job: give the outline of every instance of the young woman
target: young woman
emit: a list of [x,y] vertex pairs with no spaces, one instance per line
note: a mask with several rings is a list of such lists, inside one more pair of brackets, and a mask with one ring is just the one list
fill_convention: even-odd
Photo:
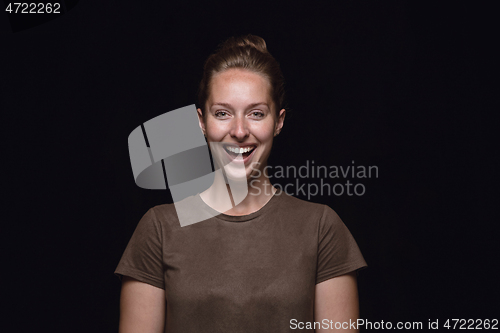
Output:
[[[159,205],[150,209],[140,221],[115,272],[118,276],[123,277],[120,305],[120,332],[182,332],[288,332],[292,331],[329,332],[340,325],[347,331],[357,331],[344,323],[358,319],[357,270],[366,266],[356,242],[337,214],[327,206],[301,200],[274,189],[265,170],[274,138],[280,133],[285,119],[283,78],[278,64],[268,51],[263,38],[250,35],[227,40],[207,59],[199,91],[198,112],[200,127],[207,140],[216,164],[221,172],[215,174],[214,183],[208,190],[189,199],[194,207],[212,212],[211,218],[186,226],[180,225],[174,204]],[[245,196],[239,200],[231,181],[245,184]],[[232,200],[228,208],[226,200],[229,196]]]

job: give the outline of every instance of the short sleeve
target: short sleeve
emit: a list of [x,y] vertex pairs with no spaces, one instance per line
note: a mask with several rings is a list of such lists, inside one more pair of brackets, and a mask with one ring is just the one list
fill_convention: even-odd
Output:
[[139,222],[130,240],[114,273],[121,279],[124,275],[134,278],[139,281],[150,284],[159,288],[164,289],[163,264],[162,237],[161,228],[152,207],[146,213]]
[[343,222],[333,209],[325,205],[323,214],[319,224],[318,251],[317,271],[316,278],[316,284],[341,275],[366,267],[367,265],[357,244],[350,232]]

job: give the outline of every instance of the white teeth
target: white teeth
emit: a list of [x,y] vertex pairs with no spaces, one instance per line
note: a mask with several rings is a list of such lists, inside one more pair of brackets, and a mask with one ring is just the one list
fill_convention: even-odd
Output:
[[234,153],[246,153],[254,149],[254,147],[240,148],[230,147],[226,147],[227,149],[228,150]]

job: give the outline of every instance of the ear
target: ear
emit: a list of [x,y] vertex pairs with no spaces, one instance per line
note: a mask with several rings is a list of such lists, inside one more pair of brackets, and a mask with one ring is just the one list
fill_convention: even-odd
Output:
[[206,131],[204,119],[202,111],[200,108],[197,108],[197,112],[199,123],[200,129],[201,129],[204,136],[206,136]]
[[276,122],[275,127],[274,136],[277,136],[281,131],[283,126],[286,113],[286,109],[282,109]]

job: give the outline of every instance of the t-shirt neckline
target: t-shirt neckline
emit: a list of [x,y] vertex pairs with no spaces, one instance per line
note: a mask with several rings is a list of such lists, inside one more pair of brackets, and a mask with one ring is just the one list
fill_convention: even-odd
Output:
[[258,210],[252,213],[246,215],[242,215],[238,216],[225,214],[218,211],[214,209],[204,202],[199,193],[196,196],[203,206],[215,217],[222,220],[230,222],[245,222],[254,219],[270,210],[277,204],[279,195],[277,190],[273,195],[267,202],[265,205]]

